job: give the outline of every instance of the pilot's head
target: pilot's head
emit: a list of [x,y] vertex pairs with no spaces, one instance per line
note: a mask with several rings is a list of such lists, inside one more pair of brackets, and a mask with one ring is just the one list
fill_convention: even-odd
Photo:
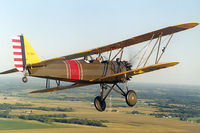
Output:
[[86,56],[85,55],[84,60],[88,60],[88,56]]
[[119,62],[119,58],[116,58],[116,62]]
[[102,58],[98,57],[95,59],[100,62],[102,60],[100,59]]

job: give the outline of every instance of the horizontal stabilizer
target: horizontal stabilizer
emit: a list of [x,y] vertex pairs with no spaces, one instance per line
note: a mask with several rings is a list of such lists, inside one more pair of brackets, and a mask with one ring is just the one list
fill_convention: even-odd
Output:
[[169,63],[164,63],[156,64],[140,68],[131,70],[130,71],[120,72],[122,73],[113,74],[113,75],[100,78],[93,80],[89,81],[92,82],[104,82],[108,81],[106,82],[112,81],[116,79],[126,78],[127,77],[134,76],[136,75],[145,73],[150,72],[161,69],[171,67],[176,65],[180,63],[178,62],[167,62]]
[[39,93],[50,92],[57,91],[61,90],[74,88],[84,86],[90,85],[92,84],[84,83],[76,83],[74,84],[73,84],[69,86],[62,86],[51,88],[50,88],[39,90],[33,91],[29,93]]
[[17,72],[19,71],[15,68],[12,69],[8,70],[0,73],[1,74],[7,74]]

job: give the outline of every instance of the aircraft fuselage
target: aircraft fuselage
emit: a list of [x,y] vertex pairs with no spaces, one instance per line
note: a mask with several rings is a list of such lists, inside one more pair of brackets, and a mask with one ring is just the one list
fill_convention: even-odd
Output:
[[[29,68],[28,69],[30,76],[37,77],[53,79],[58,79],[62,81],[74,82],[75,81],[83,81],[88,82],[91,80],[103,77],[103,76],[107,76],[111,75],[125,71],[127,71],[132,66],[127,66],[127,62],[125,61],[118,62],[116,61],[110,61],[108,64],[108,61],[99,62],[98,60],[95,60],[91,62],[87,62],[84,60],[59,60],[59,61],[47,64],[46,66]],[[116,81],[107,81],[110,82],[122,82],[121,79],[113,79]]]

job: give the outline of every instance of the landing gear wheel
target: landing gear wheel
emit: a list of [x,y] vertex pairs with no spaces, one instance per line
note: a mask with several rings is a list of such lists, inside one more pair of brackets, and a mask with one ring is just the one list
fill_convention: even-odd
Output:
[[23,77],[22,80],[25,84],[28,80],[27,77]]
[[106,104],[105,100],[101,101],[101,96],[97,96],[94,100],[94,105],[97,110],[101,112],[105,110],[106,106]]
[[135,92],[136,91],[130,90],[129,90],[126,95],[125,97],[126,101],[127,104],[132,107],[137,103],[137,96]]

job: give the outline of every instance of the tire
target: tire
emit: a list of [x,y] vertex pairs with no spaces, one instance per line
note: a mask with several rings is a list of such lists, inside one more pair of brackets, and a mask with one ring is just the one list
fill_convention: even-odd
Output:
[[106,106],[106,104],[105,100],[101,101],[101,96],[97,96],[94,100],[94,105],[97,110],[101,112],[105,110]]
[[23,77],[22,80],[25,84],[28,80],[27,77]]
[[137,96],[135,92],[136,91],[130,90],[129,90],[126,95],[125,100],[126,98],[126,103],[131,107],[133,107],[137,102]]

